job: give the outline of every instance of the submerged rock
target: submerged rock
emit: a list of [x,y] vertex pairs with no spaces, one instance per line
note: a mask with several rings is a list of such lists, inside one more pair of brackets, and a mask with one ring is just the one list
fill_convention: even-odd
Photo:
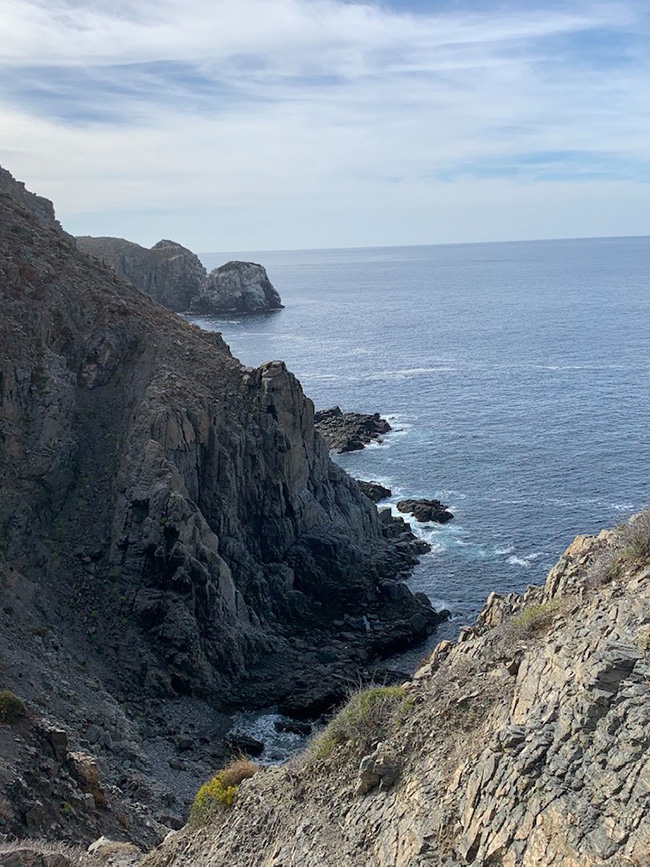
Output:
[[271,283],[264,267],[256,263],[237,261],[231,261],[212,271],[203,284],[200,293],[191,301],[190,313],[210,315],[226,313],[257,313],[280,309],[283,307],[280,296]]

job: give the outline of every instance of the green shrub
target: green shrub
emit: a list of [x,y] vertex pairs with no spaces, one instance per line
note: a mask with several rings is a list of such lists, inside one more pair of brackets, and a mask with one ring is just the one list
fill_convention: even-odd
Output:
[[537,604],[528,604],[513,620],[513,624],[516,629],[527,635],[533,635],[541,632],[548,628],[556,616],[563,609],[563,602],[556,599],[545,603]]
[[204,825],[219,811],[232,807],[236,800],[239,784],[245,779],[251,778],[260,769],[258,765],[245,758],[241,758],[233,761],[200,788],[196,796],[190,812],[190,823],[196,827]]
[[25,717],[26,711],[25,705],[19,697],[9,690],[4,690],[0,692],[0,723],[12,725],[18,722]]
[[310,754],[313,759],[322,759],[328,757],[339,745],[347,744],[357,755],[363,755],[370,751],[377,743],[390,735],[396,726],[402,724],[406,713],[410,707],[410,701],[404,688],[400,686],[375,686],[356,692],[327,726],[312,742]]

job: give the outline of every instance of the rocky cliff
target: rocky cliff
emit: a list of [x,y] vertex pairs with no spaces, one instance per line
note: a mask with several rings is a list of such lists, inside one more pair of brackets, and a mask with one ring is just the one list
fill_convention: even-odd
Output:
[[207,273],[197,255],[174,241],[161,240],[150,249],[120,238],[83,236],[76,239],[79,249],[109,265],[119,275],[124,277],[163,306],[178,312],[187,311],[193,298],[200,292],[207,278]]
[[[195,253],[173,241],[163,239],[149,249],[121,238],[80,236],[76,240],[78,249],[99,259],[163,306],[178,312],[190,311],[195,314],[214,315],[225,313],[258,313],[282,308],[280,296],[271,283],[263,266],[248,262],[232,261],[208,273]],[[0,189],[11,180],[15,195],[24,194],[24,185],[16,183],[6,171],[0,178]],[[40,218],[46,216],[48,205],[54,218],[51,203],[39,198]]]
[[355,700],[303,756],[284,767],[266,769],[241,784],[233,808],[217,810],[205,827],[182,830],[145,860],[147,867],[246,865],[299,865],[309,867],[343,864],[358,867],[421,865],[503,867],[647,867],[650,860],[650,522],[647,516],[624,530],[577,538],[550,573],[544,588],[530,588],[524,596],[490,597],[474,628],[463,629],[458,643],[442,642],[400,691],[369,694]]
[[280,296],[271,283],[264,267],[256,263],[231,261],[211,272],[198,295],[192,301],[191,312],[212,315],[222,313],[258,313],[282,308]]
[[[86,255],[57,227],[52,209],[4,174],[0,196],[0,489],[0,682],[27,703],[28,717],[16,735],[16,763],[0,761],[0,824],[7,832],[89,837],[103,818],[83,810],[90,790],[77,789],[62,812],[58,793],[71,787],[68,754],[81,750],[95,763],[131,834],[150,839],[184,812],[184,802],[217,758],[225,724],[218,710],[283,701],[311,713],[341,698],[350,682],[369,677],[377,660],[394,648],[424,636],[437,620],[431,607],[394,579],[414,562],[412,551],[386,539],[375,507],[344,472],[329,461],[327,447],[313,428],[313,406],[281,361],[248,370],[232,357],[218,334],[204,332],[160,307],[109,268]],[[40,751],[52,727],[63,731],[69,747],[38,764]]]

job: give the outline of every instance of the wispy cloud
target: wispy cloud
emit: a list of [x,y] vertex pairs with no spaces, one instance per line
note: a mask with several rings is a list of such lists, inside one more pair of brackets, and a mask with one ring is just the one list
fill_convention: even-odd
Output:
[[[640,2],[506,3],[500,6],[456,2],[429,13],[430,4],[353,3],[340,0],[171,0],[101,3],[90,0],[0,0],[0,151],[8,167],[40,191],[55,197],[63,218],[74,231],[123,233],[151,242],[160,234],[174,234],[196,246],[221,248],[419,242],[514,235],[586,234],[603,231],[594,221],[594,203],[630,195],[629,184],[647,182],[650,138],[648,14]],[[551,192],[562,212],[554,230],[546,213]],[[569,190],[583,189],[585,207],[565,206]],[[641,212],[633,207],[619,229],[627,233]],[[522,215],[501,213],[505,201]],[[636,231],[650,231],[648,216]],[[620,214],[619,198],[609,212]]]

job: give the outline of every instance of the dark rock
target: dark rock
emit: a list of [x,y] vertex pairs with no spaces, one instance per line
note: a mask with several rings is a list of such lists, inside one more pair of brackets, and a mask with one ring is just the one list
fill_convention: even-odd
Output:
[[400,512],[412,514],[419,522],[427,522],[446,523],[453,519],[453,514],[449,511],[447,507],[438,500],[418,499],[408,499],[397,502],[397,507]]
[[390,424],[377,413],[371,414],[345,413],[337,406],[326,410],[317,411],[314,416],[315,427],[327,443],[330,449],[340,453],[359,450],[372,441],[381,440],[382,435],[389,432],[391,428]]
[[240,753],[251,756],[260,756],[264,750],[264,743],[245,733],[241,732],[231,732],[225,739],[225,743],[228,748],[235,753]]
[[312,725],[307,722],[301,722],[297,720],[285,719],[281,719],[274,721],[274,727],[277,732],[285,732],[303,736],[307,736],[311,734],[312,730]]
[[316,686],[312,691],[299,694],[286,699],[278,705],[278,710],[281,715],[297,720],[316,720],[324,715],[329,713],[335,708],[344,702],[348,694],[348,688],[343,684],[337,689],[327,690]]
[[356,480],[359,486],[364,494],[375,503],[380,502],[381,500],[389,498],[392,494],[390,489],[374,481],[368,481]]

